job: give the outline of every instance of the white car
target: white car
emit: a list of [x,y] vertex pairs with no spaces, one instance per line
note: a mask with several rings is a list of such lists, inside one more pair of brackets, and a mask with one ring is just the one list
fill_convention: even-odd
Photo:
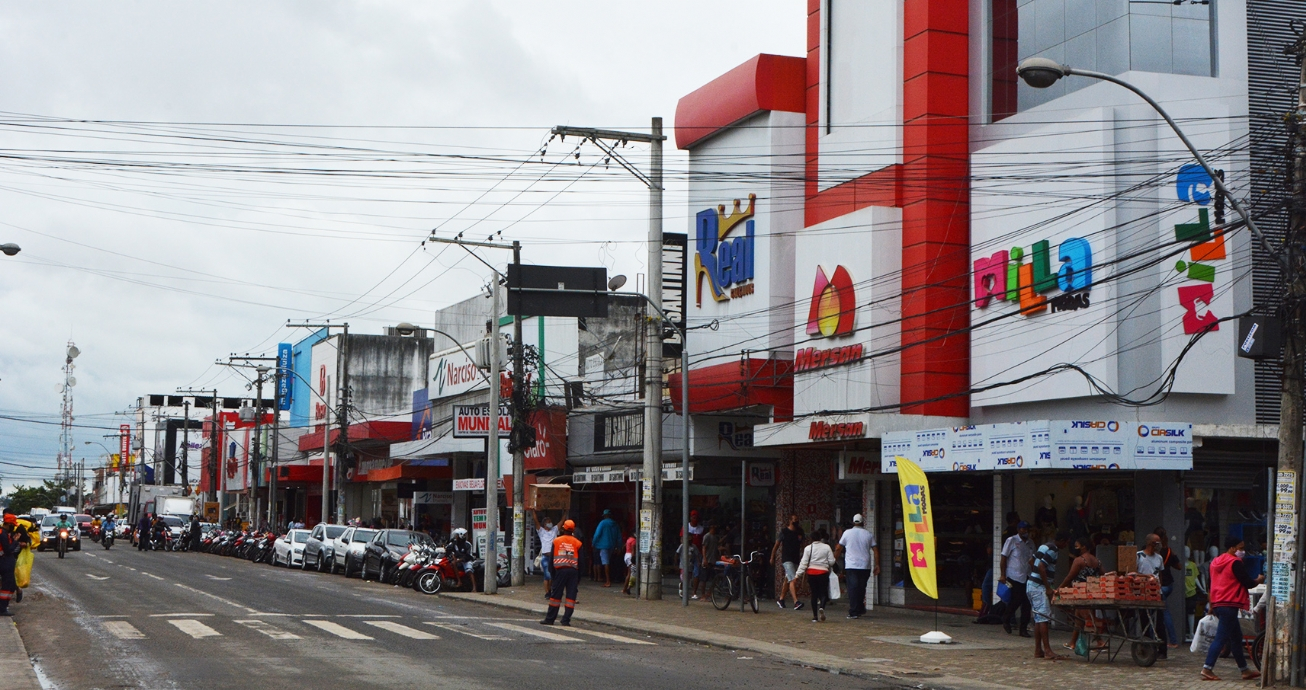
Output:
[[288,567],[302,567],[304,550],[310,531],[306,529],[294,529],[274,541],[274,550],[272,565],[284,565]]
[[351,527],[334,540],[332,546],[332,573],[338,572],[342,573],[347,577],[356,572],[360,572],[363,560],[363,553],[366,545],[375,535],[377,530],[358,527]]

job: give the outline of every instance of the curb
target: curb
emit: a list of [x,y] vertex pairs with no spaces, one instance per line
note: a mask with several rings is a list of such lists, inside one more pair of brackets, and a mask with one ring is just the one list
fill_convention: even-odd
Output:
[[42,690],[39,681],[13,618],[0,618],[0,690]]
[[[721,634],[687,627],[641,620],[584,610],[578,607],[573,617],[578,620],[589,621],[633,632],[653,634],[695,644],[704,644],[732,650],[745,650],[768,655],[786,663],[807,666],[837,674],[847,674],[870,680],[900,684],[904,687],[926,687],[944,690],[1016,690],[1013,686],[995,684],[954,676],[906,676],[887,673],[877,666],[851,659],[733,635]],[[547,612],[547,606],[491,597],[481,594],[446,592],[438,596],[498,608],[529,612],[542,615]]]

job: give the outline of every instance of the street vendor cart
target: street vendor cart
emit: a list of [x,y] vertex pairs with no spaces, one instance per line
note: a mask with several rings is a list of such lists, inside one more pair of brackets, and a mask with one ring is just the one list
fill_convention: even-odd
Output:
[[1103,655],[1112,663],[1128,644],[1134,662],[1143,668],[1153,665],[1165,646],[1159,632],[1163,624],[1164,604],[1160,597],[1159,582],[1150,576],[1108,574],[1056,591],[1052,604],[1067,613],[1080,638],[1087,646],[1086,661],[1093,662]]

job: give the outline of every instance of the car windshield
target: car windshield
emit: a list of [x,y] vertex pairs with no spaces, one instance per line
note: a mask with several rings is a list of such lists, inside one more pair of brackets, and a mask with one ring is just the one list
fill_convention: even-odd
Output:
[[389,545],[400,546],[406,546],[415,542],[433,544],[431,539],[427,534],[408,531],[391,531],[388,535],[387,540]]
[[326,526],[326,539],[333,539],[339,537],[347,528],[343,526],[335,525],[337,526]]
[[81,523],[86,522],[88,523],[92,521],[92,516],[85,514],[78,514],[74,516],[76,522]]
[[59,517],[54,515],[48,515],[42,518],[41,525],[43,527],[53,526],[59,523]]
[[177,517],[171,516],[163,516],[161,518],[166,525],[170,527],[181,527],[185,524],[184,521]]
[[370,529],[356,529],[350,538],[351,542],[363,542],[370,541],[375,535],[377,531]]
[[297,530],[292,533],[292,538],[295,543],[305,543],[309,535],[309,532],[301,530]]

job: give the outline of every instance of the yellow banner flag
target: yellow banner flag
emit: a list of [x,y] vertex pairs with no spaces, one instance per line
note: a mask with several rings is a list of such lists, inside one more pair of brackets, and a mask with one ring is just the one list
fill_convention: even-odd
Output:
[[896,461],[902,499],[904,519],[904,533],[908,564],[912,579],[919,591],[932,598],[938,600],[935,548],[928,480],[922,469],[915,463],[897,455]]

